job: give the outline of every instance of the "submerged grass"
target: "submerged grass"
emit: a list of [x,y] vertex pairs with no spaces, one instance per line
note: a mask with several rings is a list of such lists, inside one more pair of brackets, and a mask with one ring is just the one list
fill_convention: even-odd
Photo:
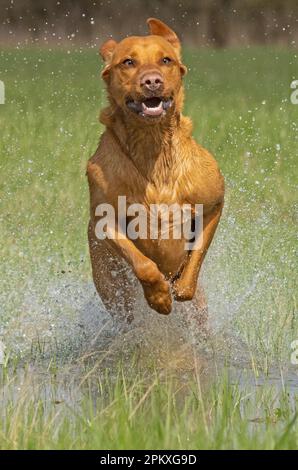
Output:
[[[162,319],[140,307],[147,319],[145,325],[137,324],[134,335],[122,335],[110,328],[92,287],[86,237],[88,214],[88,193],[84,174],[86,161],[95,149],[102,128],[96,118],[106,99],[99,77],[100,66],[96,51],[64,51],[28,49],[0,51],[0,78],[6,86],[6,104],[0,106],[0,226],[1,257],[0,338],[6,345],[6,363],[1,367],[0,448],[269,448],[295,448],[298,444],[297,404],[297,367],[290,364],[291,342],[298,338],[298,323],[296,310],[295,205],[298,107],[290,102],[290,82],[296,78],[297,53],[293,50],[255,48],[242,50],[216,51],[185,50],[185,62],[190,71],[186,79],[186,112],[194,120],[194,136],[216,156],[226,180],[227,194],[223,217],[205,264],[203,278],[209,300],[212,336],[204,347],[207,358],[220,358],[217,367],[209,366],[207,386],[199,370],[178,361],[176,344],[180,341],[179,313],[168,319]],[[108,363],[95,360],[88,368],[77,365],[84,353],[97,356],[98,350],[110,356],[109,344],[117,337],[117,351]],[[176,373],[168,375],[166,365],[174,359]],[[241,369],[247,369],[248,380],[238,378]],[[132,360],[127,351],[128,346],[138,360]],[[167,351],[162,347],[167,342],[172,342]]]
[[[145,380],[143,374],[136,373],[133,377],[126,377],[121,371],[112,379],[107,376],[102,377],[85,387],[84,396],[76,397],[72,403],[67,403],[56,390],[52,395],[45,391],[44,384],[33,388],[34,376],[27,374],[18,392],[18,400],[12,399],[6,402],[0,434],[0,448],[17,449],[224,449],[296,449],[298,444],[297,405],[285,390],[277,398],[275,389],[269,387],[241,389],[238,384],[232,384],[225,374],[209,388],[208,393],[201,393],[201,384],[194,377],[182,383],[171,377],[160,376],[157,372]],[[52,377],[52,392],[58,379]]]

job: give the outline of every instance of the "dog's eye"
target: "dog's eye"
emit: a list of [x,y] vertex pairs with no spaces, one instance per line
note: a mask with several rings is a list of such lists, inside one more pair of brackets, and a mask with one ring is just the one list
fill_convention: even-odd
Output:
[[125,59],[122,63],[125,65],[131,67],[135,65],[133,64],[135,64],[133,60],[128,58],[129,59]]
[[172,62],[172,59],[168,57],[164,57],[162,60],[162,61],[164,64],[168,64],[168,63]]

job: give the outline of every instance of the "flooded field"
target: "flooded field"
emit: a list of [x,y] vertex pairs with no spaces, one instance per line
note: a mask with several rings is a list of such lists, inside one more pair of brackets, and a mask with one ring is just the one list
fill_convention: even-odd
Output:
[[214,52],[186,52],[185,61],[190,69],[186,85],[186,111],[194,121],[196,139],[214,153],[226,178],[227,196],[221,223],[204,265],[202,280],[208,298],[209,312],[208,334],[197,329],[194,313],[188,304],[177,304],[169,317],[160,316],[147,307],[141,293],[132,325],[119,324],[110,318],[97,295],[92,282],[87,245],[88,195],[84,173],[86,161],[94,150],[101,129],[96,118],[105,98],[99,79],[100,66],[96,53],[91,51],[56,52],[27,50],[0,52],[1,74],[8,90],[6,104],[0,107],[0,123],[3,137],[0,142],[1,186],[1,250],[0,335],[3,363],[0,367],[0,448],[211,448],[293,448],[298,446],[297,402],[298,366],[292,363],[291,343],[298,338],[296,263],[295,203],[298,109],[289,100],[290,84],[294,71],[295,52],[262,49]]

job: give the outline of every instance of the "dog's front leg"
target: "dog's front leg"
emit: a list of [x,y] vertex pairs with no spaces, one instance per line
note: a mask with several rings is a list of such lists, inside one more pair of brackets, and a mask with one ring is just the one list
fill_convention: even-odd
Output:
[[223,201],[213,208],[213,210],[203,217],[203,245],[199,248],[195,248],[189,252],[189,256],[183,269],[179,277],[173,282],[173,288],[174,298],[179,301],[185,301],[193,299],[196,291],[198,277],[202,263],[213,238],[215,232],[220,218],[223,206]]
[[158,268],[155,262],[154,262],[147,257],[135,246],[133,242],[129,239],[117,228],[112,228],[108,226],[106,230],[107,237],[106,240],[126,261],[132,268],[136,276],[142,285],[146,299],[151,308],[162,314],[169,314],[171,311],[172,302],[169,282],[165,278]]

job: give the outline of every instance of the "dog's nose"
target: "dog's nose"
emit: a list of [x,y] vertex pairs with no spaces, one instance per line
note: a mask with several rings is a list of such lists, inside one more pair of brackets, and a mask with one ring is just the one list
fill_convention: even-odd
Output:
[[154,91],[162,88],[163,84],[163,79],[160,73],[156,72],[152,73],[147,73],[142,76],[140,82],[141,87],[147,89],[151,91]]

